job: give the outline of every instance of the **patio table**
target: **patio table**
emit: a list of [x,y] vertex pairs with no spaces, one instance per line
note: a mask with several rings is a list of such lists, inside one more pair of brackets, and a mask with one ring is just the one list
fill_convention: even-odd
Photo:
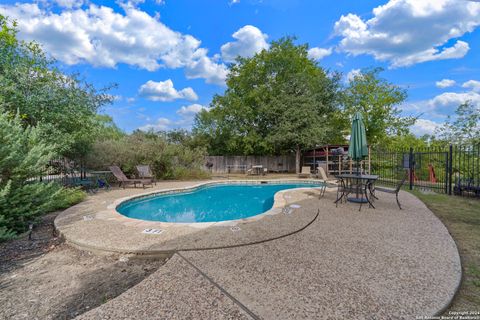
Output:
[[253,174],[257,175],[260,175],[263,168],[263,165],[254,165],[251,167],[254,172],[256,172]]
[[[375,208],[368,194],[370,194],[373,198],[374,196],[371,192],[372,187],[375,182],[379,177],[378,175],[362,174],[342,174],[335,176],[340,180],[341,194],[334,203],[338,203],[341,199],[345,198],[351,202],[360,203],[360,211],[362,203],[368,203],[371,207]],[[348,197],[351,193],[355,193],[355,197]]]

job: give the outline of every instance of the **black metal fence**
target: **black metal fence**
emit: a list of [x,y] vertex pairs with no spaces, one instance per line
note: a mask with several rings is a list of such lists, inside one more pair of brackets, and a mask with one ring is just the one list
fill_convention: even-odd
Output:
[[32,177],[29,181],[51,182],[54,181],[58,183],[66,186],[71,184],[72,179],[77,178],[85,178],[87,172],[82,162],[80,161],[74,161],[67,158],[60,158],[56,159],[50,160],[44,169],[41,175],[37,177]]
[[380,175],[379,183],[393,187],[397,185],[402,178],[404,174],[408,174],[408,184],[405,186],[411,189],[418,188],[431,190],[436,192],[466,196],[473,196],[480,197],[480,145],[458,146],[451,145],[444,148],[431,147],[422,149],[394,150],[377,149],[371,151],[371,173]]

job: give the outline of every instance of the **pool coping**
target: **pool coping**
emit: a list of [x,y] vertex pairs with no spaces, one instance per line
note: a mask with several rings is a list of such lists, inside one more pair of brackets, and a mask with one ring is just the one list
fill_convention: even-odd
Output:
[[[116,211],[116,207],[127,200],[171,193],[177,193],[194,190],[203,186],[231,184],[260,184],[264,181],[277,184],[297,182],[317,184],[323,182],[319,180],[292,179],[272,180],[265,179],[260,181],[240,180],[198,182],[184,187],[171,187],[148,191],[139,194],[115,197],[113,201],[102,208],[102,202],[98,201],[88,208],[94,212],[90,214],[92,221],[87,221],[81,204],[70,208],[59,214],[54,223],[56,229],[66,242],[80,249],[91,251],[98,254],[118,254],[139,257],[151,258],[169,256],[179,251],[204,250],[211,249],[235,247],[265,242],[287,236],[302,230],[315,221],[319,212],[303,212],[297,208],[292,210],[296,218],[288,223],[287,219],[294,219],[284,212],[282,208],[308,198],[307,194],[312,191],[319,194],[322,187],[297,188],[281,190],[275,193],[272,208],[260,214],[247,218],[217,222],[183,223],[174,223],[155,221],[149,221],[126,217]],[[191,233],[204,233],[213,240],[201,239],[199,243],[194,243],[188,246],[188,237],[185,245],[180,244],[176,247],[162,248],[161,235],[150,235],[149,237],[159,237],[158,244],[150,238],[145,238],[151,247],[141,243],[143,247],[135,242],[142,242],[138,233],[144,228],[159,229],[171,234],[173,241],[165,241],[167,247],[178,238],[182,239],[182,232]],[[119,228],[130,228],[134,234],[129,233],[124,235],[128,239],[120,238],[120,243],[105,238],[114,237],[106,233]],[[248,234],[236,242],[233,230],[236,225]],[[90,230],[96,221],[100,220],[103,225],[94,232]],[[120,189],[107,192],[125,193],[129,190]],[[227,238],[218,239],[218,234],[223,233]],[[224,231],[227,226],[232,235]],[[210,245],[201,245],[206,242],[213,241]],[[102,201],[102,194],[91,197],[99,197]],[[177,237],[176,232],[181,233]],[[327,187],[332,185],[326,183]]]

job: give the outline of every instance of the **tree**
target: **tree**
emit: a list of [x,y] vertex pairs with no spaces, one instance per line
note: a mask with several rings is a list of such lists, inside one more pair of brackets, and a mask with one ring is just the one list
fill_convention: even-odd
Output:
[[466,101],[466,102],[458,106],[455,112],[455,117],[449,116],[443,125],[437,129],[435,134],[437,139],[448,144],[475,144],[480,143],[480,108],[472,103],[471,101]]
[[24,127],[19,116],[9,117],[0,107],[0,241],[11,238],[19,232],[24,231],[27,224],[43,213],[68,205],[72,195],[74,196],[73,202],[79,202],[85,194],[75,189],[66,190],[54,183],[41,183],[28,180],[42,175],[43,170],[50,159],[55,155],[54,151],[55,147],[45,144],[40,137],[40,129],[30,126]]
[[341,134],[332,127],[331,118],[337,110],[337,104],[339,84],[339,74],[330,75],[307,56],[308,45],[294,45],[294,38],[287,37],[273,42],[268,50],[264,50],[249,58],[238,57],[235,63],[231,65],[227,81],[227,88],[224,94],[215,96],[211,104],[210,110],[199,113],[194,126],[194,133],[209,140],[211,147],[210,152],[226,154],[268,154],[286,152],[294,150],[296,154],[297,172],[300,168],[300,153],[302,148],[311,147],[318,143],[324,143],[329,139],[334,139]]
[[395,135],[400,136],[405,135],[409,133],[409,127],[414,124],[416,119],[412,117],[401,117],[398,106],[405,101],[407,94],[405,90],[379,77],[379,75],[383,70],[382,68],[364,69],[349,81],[348,85],[343,94],[343,106],[344,116],[348,117],[352,115],[357,111],[361,112],[363,116],[366,129],[367,140],[370,145],[377,145],[386,142],[389,136]]
[[79,156],[85,154],[94,139],[98,122],[96,114],[100,107],[111,102],[112,97],[106,93],[107,89],[97,90],[91,85],[81,80],[77,74],[65,75],[55,67],[55,61],[46,57],[40,46],[34,42],[26,42],[17,40],[16,22],[11,23],[6,17],[0,15],[0,105],[7,114],[12,118],[18,113],[24,126],[39,126],[39,134],[48,144],[55,145],[58,152],[64,155]]

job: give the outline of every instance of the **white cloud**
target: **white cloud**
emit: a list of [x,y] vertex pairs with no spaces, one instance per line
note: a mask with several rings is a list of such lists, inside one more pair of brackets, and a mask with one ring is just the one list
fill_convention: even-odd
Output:
[[192,104],[188,106],[182,106],[178,111],[177,109],[177,114],[187,117],[190,116],[195,115],[201,111],[203,110],[207,110],[209,109],[204,106],[199,104]]
[[180,116],[177,120],[173,120],[162,117],[158,119],[153,123],[150,123],[143,126],[139,127],[140,130],[145,131],[153,130],[154,131],[160,131],[167,130],[175,128],[183,128],[190,129],[193,123],[196,114],[203,110],[208,110],[208,108],[202,105],[198,104],[192,104],[187,106],[183,106],[175,112]]
[[200,111],[204,110],[208,110],[208,108],[202,105],[198,104],[192,104],[188,106],[183,106],[176,112],[180,117],[180,118],[176,123],[177,126],[180,126],[184,128],[190,128],[192,125],[194,121],[195,117]]
[[[35,40],[42,44],[45,50],[54,57],[65,64],[72,65],[82,63],[88,63],[94,66],[113,68],[122,63],[151,71],[164,67],[169,68],[184,68],[186,74],[191,78],[204,78],[206,82],[223,85],[227,72],[225,65],[213,62],[208,56],[208,50],[200,47],[201,42],[190,35],[185,35],[171,29],[161,22],[158,15],[152,16],[136,7],[134,3],[128,2],[120,4],[125,13],[116,12],[109,7],[91,4],[85,8],[73,8],[58,12],[51,11],[47,6],[42,6],[37,3],[17,3],[13,5],[0,5],[0,13],[18,21],[19,27],[19,38],[26,40]],[[60,0],[66,2],[70,0]]]
[[240,0],[231,0],[229,3],[229,5],[232,5],[240,3]]
[[465,88],[469,88],[473,90],[473,91],[480,92],[480,81],[474,80],[470,80],[462,84],[462,87]]
[[205,82],[220,85],[225,85],[225,80],[227,76],[228,72],[227,67],[223,64],[218,64],[213,62],[212,60],[205,56],[194,60],[188,64],[188,68],[186,68],[185,72],[188,79],[204,78],[207,81]]
[[418,119],[413,126],[410,127],[411,132],[417,136],[421,136],[427,134],[432,135],[440,124],[436,122],[426,119]]
[[54,1],[58,6],[71,9],[71,8],[75,8],[80,7],[84,4],[84,1],[82,0],[54,0]]
[[475,105],[480,106],[480,94],[472,91],[468,92],[462,92],[458,93],[454,92],[446,92],[439,95],[428,101],[429,105],[435,109],[441,108],[446,111],[450,110],[452,111],[456,109],[460,105],[468,101]]
[[324,57],[329,56],[332,52],[332,48],[325,49],[325,48],[314,47],[308,50],[308,56],[310,59],[317,60],[323,59]]
[[268,37],[267,35],[261,32],[261,30],[254,26],[250,25],[246,25],[235,32],[232,36],[236,41],[226,43],[221,46],[221,51],[223,60],[227,62],[233,62],[237,56],[248,57],[252,56],[263,49],[268,49],[269,45],[266,41]]
[[450,87],[455,85],[457,83],[453,80],[449,79],[442,79],[441,81],[437,81],[436,84],[437,87],[440,88],[445,88]]
[[166,118],[159,118],[152,124],[147,124],[138,128],[139,130],[146,131],[151,131],[149,130],[157,131],[161,131],[168,130],[170,126],[172,123],[172,121]]
[[449,41],[460,37],[466,33],[471,32],[480,25],[480,3],[468,1],[448,0],[390,0],[387,4],[379,6],[373,9],[373,17],[368,20],[363,20],[358,15],[352,14],[343,15],[335,24],[334,30],[336,35],[342,37],[338,49],[353,55],[368,54],[373,56],[378,60],[390,62],[392,67],[410,66],[414,64],[428,61],[459,58],[463,57],[470,50],[467,42],[457,40],[453,46],[449,44]]
[[153,101],[171,101],[179,99],[184,99],[192,101],[198,100],[198,96],[191,87],[188,87],[178,91],[174,87],[174,85],[171,79],[167,79],[169,80],[157,82],[150,80],[148,81],[140,87],[139,91],[139,95]]
[[405,112],[420,114],[431,119],[445,119],[447,115],[452,115],[458,106],[468,101],[480,109],[480,93],[470,91],[466,92],[445,92],[430,99],[412,102],[402,106],[402,110]]
[[347,73],[346,78],[347,82],[353,81],[355,77],[361,75],[361,70],[359,69],[352,69],[351,71]]

